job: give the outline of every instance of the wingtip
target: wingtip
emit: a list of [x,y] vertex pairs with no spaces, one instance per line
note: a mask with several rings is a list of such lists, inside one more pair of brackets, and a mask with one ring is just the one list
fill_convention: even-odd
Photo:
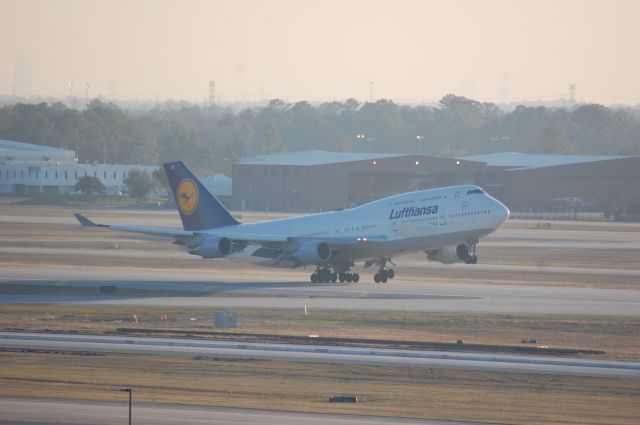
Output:
[[73,213],[74,217],[78,220],[83,227],[95,227],[98,225],[81,214],[79,213]]

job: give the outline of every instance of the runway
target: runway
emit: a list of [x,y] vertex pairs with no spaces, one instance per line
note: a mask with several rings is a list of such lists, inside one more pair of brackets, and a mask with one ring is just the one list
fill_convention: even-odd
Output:
[[251,343],[243,343],[220,341],[208,341],[193,339],[155,338],[85,335],[21,333],[0,332],[0,347],[7,349],[23,349],[163,355],[204,356],[231,358],[271,360],[317,363],[327,363],[455,369],[498,372],[527,373],[635,379],[640,379],[640,362],[628,362],[546,356],[533,356],[454,352],[450,351],[428,351],[318,345]]
[[[397,259],[396,278],[385,285],[371,283],[372,270],[361,271],[361,281],[356,284],[308,284],[309,269],[272,269],[234,263],[229,260],[204,260],[190,256],[164,240],[79,227],[70,210],[53,208],[46,210],[5,207],[0,210],[0,224],[5,223],[6,235],[0,237],[0,255],[8,258],[0,271],[0,284],[19,286],[38,285],[61,287],[96,287],[96,295],[49,295],[36,291],[31,295],[0,295],[0,304],[37,303],[71,305],[101,305],[233,308],[238,307],[345,309],[351,310],[596,315],[640,316],[640,269],[636,261],[640,246],[640,225],[628,223],[553,222],[550,228],[537,229],[532,221],[510,220],[496,232],[481,240],[481,247],[502,249],[497,255],[514,252],[497,263],[481,263],[470,267],[464,264],[445,265],[426,261],[424,254],[402,256]],[[95,210],[88,215],[100,222],[167,227],[180,226],[176,211],[137,211]],[[118,288],[148,291],[144,296],[101,296],[97,288],[102,285],[114,285]],[[241,219],[248,222],[277,217],[281,215],[250,213]],[[566,255],[565,249],[576,250],[567,261],[556,261]],[[156,290],[163,291],[162,296],[153,296]],[[18,224],[24,231],[13,231]]]
[[[0,295],[0,304],[39,303],[65,305],[99,305],[197,307],[229,308],[238,307],[289,308],[297,309],[310,308],[385,311],[464,312],[548,314],[640,316],[640,291],[566,287],[534,286],[518,286],[475,283],[426,283],[398,278],[385,285],[362,281],[356,284],[312,284],[304,282],[288,282],[284,281],[291,271],[266,271],[263,281],[251,280],[257,276],[255,271],[247,272],[235,279],[221,271],[220,276],[230,278],[223,280],[212,280],[206,271],[100,270],[81,268],[41,268],[27,269],[16,267],[5,267],[2,272],[0,284],[95,287],[97,295]],[[99,295],[100,285],[115,285],[120,288],[189,292],[173,296],[142,296]]]
[[[281,424],[338,425],[389,424],[400,425],[473,425],[482,423],[438,420],[421,420],[386,417],[288,412],[261,410],[172,405],[159,405],[135,403],[135,392],[132,412],[132,422],[136,424],[149,425],[241,425],[252,424],[277,425]],[[126,396],[121,403],[80,401],[33,398],[0,398],[0,424],[23,425],[76,424],[109,425],[120,425],[128,421],[128,408]]]

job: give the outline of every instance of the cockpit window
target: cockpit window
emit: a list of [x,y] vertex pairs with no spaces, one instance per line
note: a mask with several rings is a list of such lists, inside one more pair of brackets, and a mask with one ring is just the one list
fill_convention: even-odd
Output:
[[472,189],[467,191],[467,195],[474,194],[483,194],[484,192],[480,189]]

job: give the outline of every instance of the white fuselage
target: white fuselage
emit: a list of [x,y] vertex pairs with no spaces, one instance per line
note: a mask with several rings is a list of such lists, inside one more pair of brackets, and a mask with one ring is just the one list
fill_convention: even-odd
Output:
[[[336,252],[339,260],[352,261],[375,257],[390,258],[406,252],[425,251],[460,244],[470,240],[476,240],[493,232],[506,220],[509,214],[508,208],[476,186],[464,185],[405,193],[377,200],[354,208],[272,221],[242,224],[215,229],[216,232],[239,235],[287,235],[292,238],[317,239],[347,237],[366,238],[370,236],[385,239],[375,243],[366,243]],[[245,249],[244,255],[233,255],[230,257],[249,258],[255,249],[250,246]],[[252,257],[253,261],[269,263],[263,258]]]

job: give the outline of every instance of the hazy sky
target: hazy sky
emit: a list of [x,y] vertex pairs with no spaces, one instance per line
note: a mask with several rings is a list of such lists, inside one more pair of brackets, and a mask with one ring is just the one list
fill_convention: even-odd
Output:
[[103,0],[0,0],[0,94],[67,95],[72,81],[74,95],[84,97],[88,83],[90,96],[151,99],[203,99],[209,95],[208,81],[215,80],[218,100],[255,100],[278,97],[289,101],[306,100],[343,100],[350,97],[368,101],[373,80],[373,97],[408,102],[435,101],[449,92],[488,101],[513,100],[549,100],[568,96],[568,84],[575,83],[577,101],[637,104],[640,100],[640,0],[572,1],[553,0],[391,1],[353,0],[209,0]]

